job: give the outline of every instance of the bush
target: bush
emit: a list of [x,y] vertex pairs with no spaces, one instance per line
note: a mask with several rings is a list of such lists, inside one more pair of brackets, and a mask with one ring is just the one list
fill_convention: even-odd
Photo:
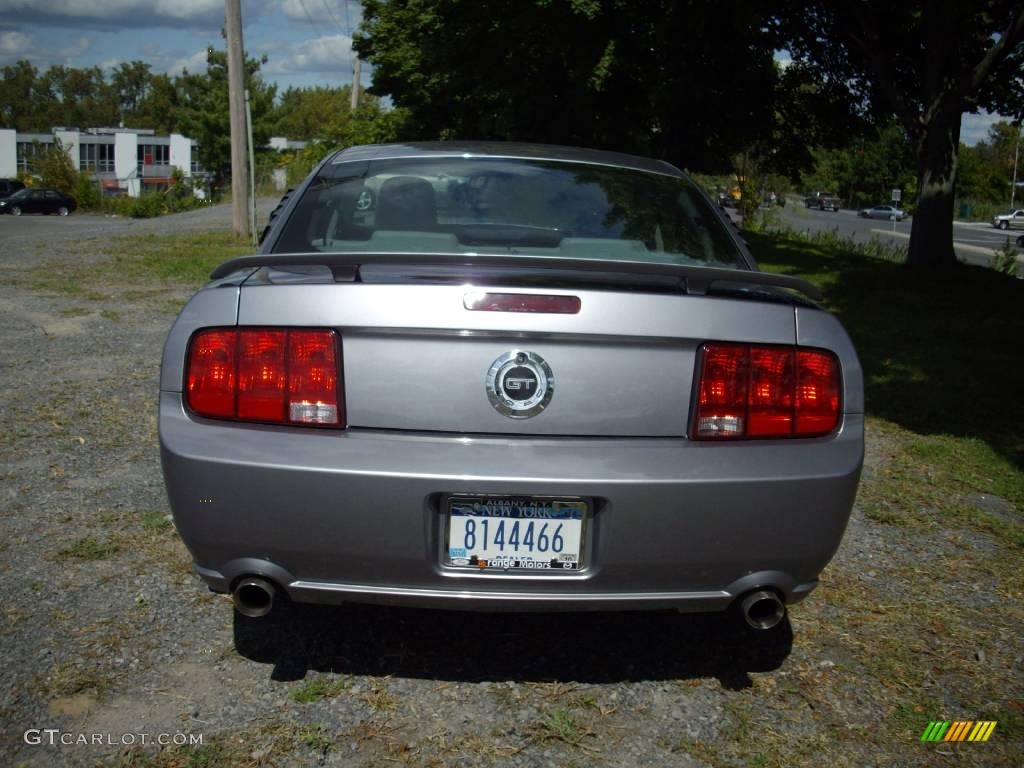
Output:
[[1018,268],[1017,251],[1010,238],[1007,236],[1004,246],[995,251],[991,265],[994,270],[1012,277],[1016,277],[1018,273]]

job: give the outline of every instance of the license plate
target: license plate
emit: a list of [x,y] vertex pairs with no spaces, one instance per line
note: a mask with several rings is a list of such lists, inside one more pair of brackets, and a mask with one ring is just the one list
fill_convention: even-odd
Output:
[[581,551],[587,504],[581,500],[534,497],[450,497],[447,504],[448,530],[445,564],[487,570],[579,570],[581,566]]

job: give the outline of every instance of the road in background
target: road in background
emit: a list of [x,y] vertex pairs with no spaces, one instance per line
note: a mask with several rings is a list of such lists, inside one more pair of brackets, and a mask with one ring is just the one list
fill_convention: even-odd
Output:
[[[821,231],[834,231],[841,237],[861,242],[874,238],[901,246],[908,244],[913,219],[908,218],[896,223],[887,220],[860,218],[854,210],[843,210],[832,212],[809,209],[791,198],[784,207],[778,209],[781,221],[792,229],[812,234]],[[959,259],[966,263],[982,266],[989,266],[995,250],[1003,246],[1008,236],[1012,244],[1020,234],[1019,230],[1001,231],[986,223],[954,222],[953,231],[954,248]]]

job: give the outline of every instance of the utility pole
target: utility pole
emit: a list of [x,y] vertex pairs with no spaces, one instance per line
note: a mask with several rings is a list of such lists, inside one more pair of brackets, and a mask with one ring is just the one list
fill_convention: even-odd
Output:
[[361,75],[361,62],[357,55],[354,60],[354,71],[351,89],[351,95],[350,112],[354,115],[358,106]]
[[1017,129],[1017,137],[1013,168],[1013,175],[1011,185],[1011,191],[1010,206],[1011,212],[1014,208],[1017,182],[1018,161],[1020,152],[1021,134],[1022,125],[1018,122]]
[[240,0],[225,0],[230,126],[232,190],[232,220],[234,232],[240,236],[249,233],[247,199],[249,186],[246,162],[246,130],[244,88],[244,56]]
[[254,145],[252,129],[252,122],[249,90],[245,89],[244,93],[245,105],[245,116],[247,129],[248,159],[249,192],[248,205],[251,240],[254,247],[258,246],[257,227],[255,182]]

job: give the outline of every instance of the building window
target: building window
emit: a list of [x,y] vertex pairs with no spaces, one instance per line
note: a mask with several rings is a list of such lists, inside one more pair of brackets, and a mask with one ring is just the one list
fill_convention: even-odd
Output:
[[169,145],[140,144],[138,147],[138,174],[143,175],[145,166],[169,166]]
[[80,169],[102,173],[114,173],[114,144],[105,144],[83,143],[80,146]]
[[19,141],[16,146],[17,166],[19,172],[28,172],[39,150],[39,145],[34,142]]

